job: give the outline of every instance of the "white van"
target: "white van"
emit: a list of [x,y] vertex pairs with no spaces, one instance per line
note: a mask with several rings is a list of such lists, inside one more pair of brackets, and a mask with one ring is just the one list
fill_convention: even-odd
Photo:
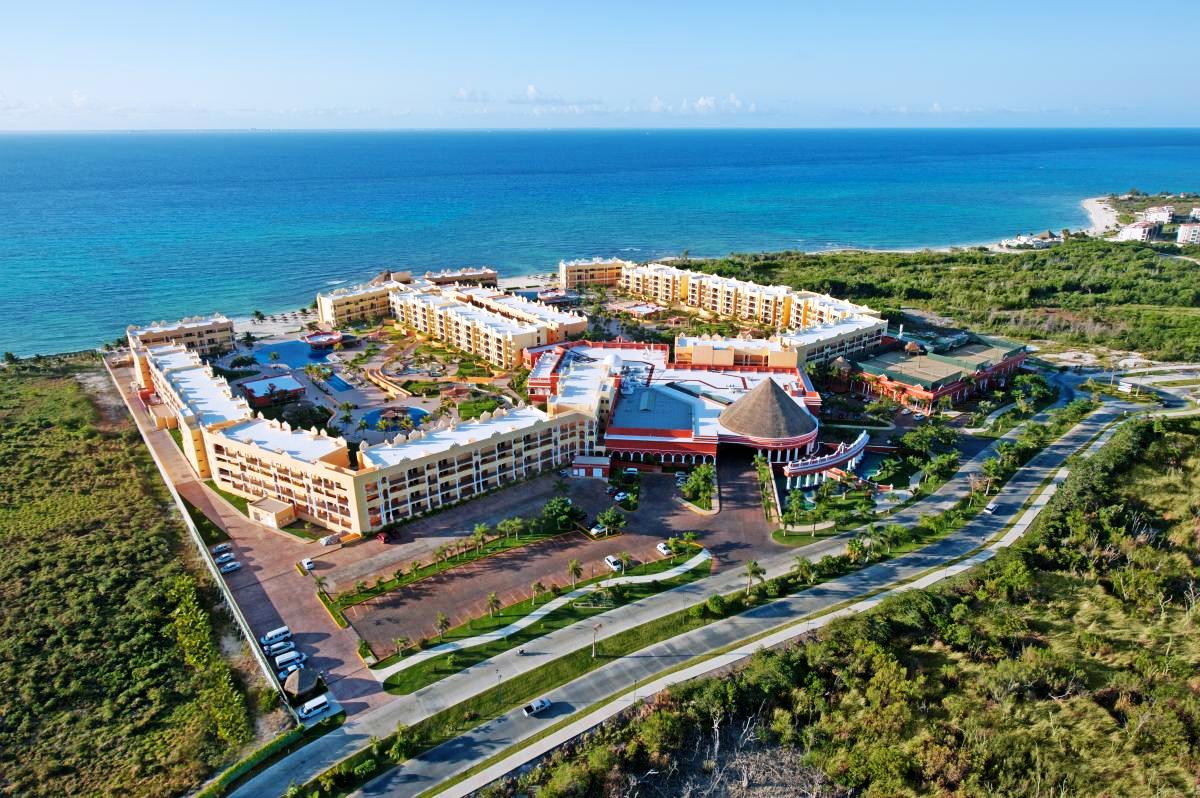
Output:
[[307,719],[320,714],[326,711],[330,708],[330,704],[326,695],[321,695],[303,704],[298,710],[298,714],[301,719]]
[[276,656],[297,649],[293,640],[286,640],[271,644],[265,648],[265,653],[269,656]]
[[285,640],[292,636],[290,628],[286,625],[267,632],[267,633],[260,637],[260,644],[265,647],[277,642]]
[[294,650],[280,655],[275,658],[275,666],[277,670],[281,670],[291,663],[295,663],[299,664],[304,662],[307,658],[305,654]]
[[989,515],[993,514],[998,508],[997,502],[994,500],[987,504],[983,511],[985,513]]

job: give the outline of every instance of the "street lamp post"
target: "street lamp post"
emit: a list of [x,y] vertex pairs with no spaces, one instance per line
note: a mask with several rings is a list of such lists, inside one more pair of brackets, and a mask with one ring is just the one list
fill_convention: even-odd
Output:
[[592,658],[594,659],[596,656],[596,647],[597,633],[602,627],[602,623],[596,623],[592,628],[593,635],[592,646]]
[[502,687],[502,680],[501,671],[497,668],[495,671],[497,678],[497,700],[502,701],[501,693]]

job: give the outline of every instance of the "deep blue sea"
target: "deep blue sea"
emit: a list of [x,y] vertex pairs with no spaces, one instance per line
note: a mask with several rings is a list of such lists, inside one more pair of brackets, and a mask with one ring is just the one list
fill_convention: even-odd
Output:
[[688,250],[693,256],[780,249],[818,250],[846,246],[901,248],[984,242],[1036,229],[1086,226],[1080,199],[1116,190],[1200,190],[1200,130],[1033,130],[829,131],[300,132],[71,134],[0,134],[0,351],[47,353],[93,346],[122,334],[125,325],[220,310],[232,316],[292,309],[311,303],[314,292],[391,267],[417,270],[489,263],[508,275],[554,270],[559,259],[616,255],[640,260]]

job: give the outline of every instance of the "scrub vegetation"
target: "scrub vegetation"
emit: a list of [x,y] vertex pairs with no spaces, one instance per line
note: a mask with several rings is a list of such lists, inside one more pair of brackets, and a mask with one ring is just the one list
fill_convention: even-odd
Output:
[[873,610],[834,622],[801,646],[759,653],[735,676],[698,680],[676,688],[569,750],[559,752],[534,772],[486,793],[501,797],[535,791],[540,797],[633,794],[983,795],[1190,795],[1200,763],[1200,702],[1194,677],[1200,665],[1200,636],[1195,635],[1200,489],[1200,422],[1131,421],[1096,455],[1073,466],[1070,475],[1024,539],[988,563],[937,587],[892,596]]
[[211,770],[228,760],[252,738],[252,719],[240,680],[220,652],[211,612],[214,596],[202,570],[191,575],[184,563],[190,544],[141,441],[122,411],[110,405],[94,404],[82,384],[108,381],[93,357],[28,362],[0,370],[0,588],[0,793],[7,795],[171,796],[194,789]]
[[946,315],[974,329],[1026,339],[1047,338],[1078,345],[1090,344],[1139,351],[1151,357],[1169,360],[1200,360],[1200,271],[1193,262],[1164,256],[1173,246],[1155,248],[1141,243],[1072,238],[1052,249],[1000,255],[980,249],[939,252],[891,253],[858,251],[821,254],[790,252],[730,256],[722,259],[689,261],[688,267],[762,283],[778,283],[866,303],[894,318],[902,307],[922,308]]

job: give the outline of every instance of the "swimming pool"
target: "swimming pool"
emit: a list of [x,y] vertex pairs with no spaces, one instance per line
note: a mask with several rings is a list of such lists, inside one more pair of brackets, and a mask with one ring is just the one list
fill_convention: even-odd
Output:
[[[255,354],[260,363],[280,362],[295,368],[302,368],[307,365],[325,362],[332,350],[313,350],[306,342],[298,340],[290,340],[281,342],[266,344],[257,349]],[[277,361],[271,361],[270,356],[272,352],[277,353],[278,357]]]
[[351,390],[353,387],[337,374],[332,374],[325,381],[329,387],[336,391],[342,391]]
[[[415,424],[419,424],[422,418],[429,415],[428,411],[415,407],[403,406],[405,407],[390,408],[396,410],[404,410]],[[382,416],[385,408],[369,412],[364,417],[370,427],[374,429]],[[398,429],[400,424],[394,422],[389,428]]]

